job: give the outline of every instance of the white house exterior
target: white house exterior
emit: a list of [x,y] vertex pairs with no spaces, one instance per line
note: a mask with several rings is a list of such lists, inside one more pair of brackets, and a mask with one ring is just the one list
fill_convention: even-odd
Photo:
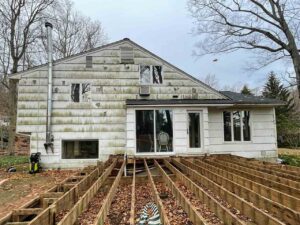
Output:
[[94,163],[98,160],[105,160],[110,154],[124,154],[138,156],[155,156],[216,154],[229,153],[247,157],[264,158],[277,158],[276,125],[274,107],[283,103],[274,100],[243,96],[229,92],[219,92],[184,72],[128,39],[124,39],[71,57],[65,58],[54,62],[52,70],[53,78],[52,84],[51,133],[53,137],[53,149],[45,149],[47,123],[46,125],[47,111],[48,64],[42,65],[14,75],[10,79],[19,79],[18,89],[17,120],[17,133],[30,133],[31,152],[41,152],[42,163],[47,167],[78,167]]

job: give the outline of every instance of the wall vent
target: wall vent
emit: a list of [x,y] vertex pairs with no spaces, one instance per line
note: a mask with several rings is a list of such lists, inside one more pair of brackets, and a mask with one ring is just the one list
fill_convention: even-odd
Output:
[[149,96],[150,94],[150,87],[148,86],[142,85],[144,86],[140,86],[140,94],[139,92],[140,96]]
[[134,52],[132,47],[120,47],[120,49],[121,55],[120,53],[121,59],[121,64],[134,64]]
[[92,68],[93,66],[93,57],[91,56],[86,56],[86,68]]

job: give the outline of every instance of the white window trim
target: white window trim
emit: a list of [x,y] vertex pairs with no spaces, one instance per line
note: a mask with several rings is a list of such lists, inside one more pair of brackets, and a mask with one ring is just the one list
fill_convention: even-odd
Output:
[[[140,85],[149,86],[163,86],[164,84],[164,74],[163,65],[154,65],[140,64],[139,67],[139,83]],[[140,70],[141,72],[141,66],[150,66],[150,83],[148,83],[142,84],[141,81]],[[161,66],[162,68],[161,74],[162,78],[162,82],[161,84],[153,83],[153,66]]]
[[[75,83],[71,83],[70,86],[70,93],[69,91],[70,100],[71,102],[76,104],[77,103],[91,103],[92,101],[92,84],[89,82],[80,82],[82,83],[77,82]],[[88,83],[90,84],[90,88],[91,96],[90,101],[84,102],[82,100],[82,84],[85,84]],[[72,99],[72,84],[79,84],[79,102],[74,102]]]
[[[242,143],[252,143],[253,133],[252,128],[253,130],[252,122],[252,118],[251,114],[252,114],[251,110],[244,109],[240,109],[238,110],[226,110],[222,111],[223,131],[223,143],[225,144]],[[233,112],[237,111],[241,112],[241,119],[240,117],[241,123],[240,121],[241,125],[240,129],[241,133],[241,141],[235,141],[234,138],[233,113]],[[225,111],[228,112],[230,112],[231,124],[231,141],[225,141],[224,128],[224,118],[223,114]],[[250,141],[245,141],[244,138],[243,129],[244,125],[243,121],[242,117],[243,118],[244,111],[249,111],[250,113],[250,122],[249,120],[250,128]]]

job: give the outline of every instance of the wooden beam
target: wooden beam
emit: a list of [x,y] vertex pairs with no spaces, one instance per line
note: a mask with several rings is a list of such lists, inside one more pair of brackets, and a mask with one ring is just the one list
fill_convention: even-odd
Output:
[[123,174],[126,162],[127,161],[123,161],[122,165],[115,180],[110,189],[108,193],[103,201],[102,207],[97,215],[94,223],[92,224],[99,225],[104,225],[105,221],[111,205],[113,199],[117,191],[121,178]]
[[59,197],[63,196],[64,192],[44,192],[46,193],[41,193],[40,196],[42,198],[61,198]]
[[[273,215],[280,220],[287,222],[289,224],[297,224],[300,219],[300,213],[293,210],[271,200],[266,198],[251,190],[219,175],[208,170],[204,171],[204,169],[199,171],[195,166],[195,171],[191,170],[190,168],[176,160],[172,160],[173,163],[185,173],[189,175],[194,180],[199,180],[204,176],[208,179],[220,185],[229,191],[250,202],[255,206],[259,208],[263,209],[269,212]],[[198,174],[197,171],[201,173],[202,174]]]
[[[269,180],[259,176],[253,173],[242,171],[241,169],[237,169],[228,165],[225,164],[227,163],[211,160],[202,160],[202,161],[223,169],[241,176],[245,178],[256,182],[268,187],[275,189],[279,191],[295,197],[300,199],[300,190],[280,183],[275,181]],[[201,160],[197,160],[196,162],[200,161]]]
[[164,163],[167,168],[187,187],[194,193],[197,199],[198,199],[210,209],[220,220],[224,222],[225,225],[240,224],[246,224],[246,222],[242,221],[228,209],[220,204],[219,201],[205,191],[190,179],[182,173],[176,168],[172,165],[166,160],[164,158]]
[[[271,172],[268,171],[270,170],[262,169],[258,166],[253,166],[239,160],[234,160],[230,158],[224,157],[216,157],[215,159],[221,163],[223,163],[233,168],[235,168],[246,172],[255,174],[256,175],[264,178],[270,180],[289,186],[299,189],[300,187],[300,177],[293,176],[289,177],[290,176],[288,173],[284,174],[275,171]],[[288,177],[290,178],[285,178]]]
[[114,159],[113,163],[108,167],[98,179],[87,191],[79,200],[70,210],[61,220],[58,224],[59,225],[70,225],[75,224],[78,218],[85,209],[87,208],[88,204],[91,200],[97,193],[102,186],[103,185],[114,168],[118,160]]
[[131,203],[130,218],[130,225],[135,225],[135,188],[136,180],[136,176],[135,171],[136,173],[136,163],[134,159],[133,164],[133,170],[132,187]]
[[23,209],[16,209],[12,211],[13,215],[18,215],[16,216],[25,215],[23,216],[32,215],[36,215],[40,213],[43,209],[41,208],[25,208]]
[[269,162],[259,160],[251,159],[243,157],[232,155],[228,155],[227,157],[235,158],[253,165],[258,165],[264,168],[268,168],[279,172],[288,173],[292,174],[296,176],[300,176],[300,167],[285,165],[281,164],[277,164]]
[[162,168],[156,160],[154,160],[155,165],[158,169],[163,178],[165,183],[171,191],[176,200],[179,204],[184,210],[187,214],[192,222],[195,224],[200,225],[204,225],[209,223],[201,216],[201,215],[188,199],[185,196],[182,191],[181,191],[177,188],[175,184],[172,180]]
[[146,169],[147,174],[149,182],[152,189],[152,191],[154,198],[156,204],[160,213],[160,218],[163,225],[170,225],[169,218],[168,220],[167,214],[164,207],[162,202],[159,196],[159,194],[155,185],[154,180],[149,168],[145,159],[144,160],[144,165]]

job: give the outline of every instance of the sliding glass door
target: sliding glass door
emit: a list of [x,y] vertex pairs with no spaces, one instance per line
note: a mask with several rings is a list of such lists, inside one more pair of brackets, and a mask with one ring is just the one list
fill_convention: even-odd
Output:
[[165,152],[173,152],[173,127],[172,110],[165,110],[161,109],[159,110],[136,110],[136,139],[137,153]]

